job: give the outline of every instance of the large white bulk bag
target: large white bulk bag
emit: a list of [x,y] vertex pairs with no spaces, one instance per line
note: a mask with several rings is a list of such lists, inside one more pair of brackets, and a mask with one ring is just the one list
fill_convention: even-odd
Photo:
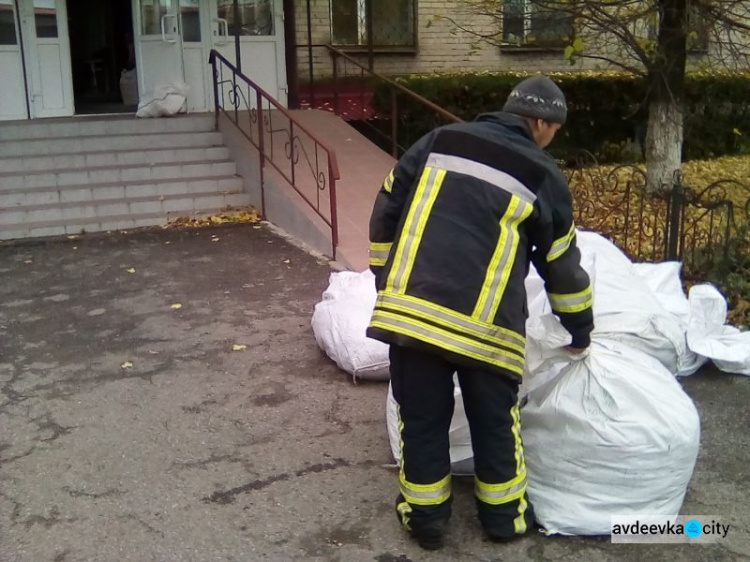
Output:
[[329,280],[329,286],[322,295],[322,301],[316,304],[311,322],[314,335],[319,346],[341,369],[353,375],[354,379],[389,380],[389,364],[388,345],[367,337],[366,332],[377,297],[374,274],[367,270],[361,273],[345,272],[331,273]]
[[[588,352],[580,356],[565,355],[562,359],[563,366],[556,377],[529,392],[521,412],[521,424],[529,482],[529,494],[537,519],[548,533],[587,535],[610,534],[611,515],[629,515],[644,514],[674,516],[678,514],[695,465],[699,447],[700,425],[697,411],[672,374],[656,359],[620,343],[594,341]],[[550,358],[550,363],[559,369],[560,362]]]

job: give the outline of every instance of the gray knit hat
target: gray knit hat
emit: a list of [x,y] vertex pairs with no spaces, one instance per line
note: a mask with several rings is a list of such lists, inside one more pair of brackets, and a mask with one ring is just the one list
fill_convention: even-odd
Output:
[[543,75],[536,75],[519,82],[511,92],[504,106],[503,111],[516,114],[521,116],[542,119],[555,123],[564,124],[567,116],[567,108],[564,94],[556,84],[549,78]]

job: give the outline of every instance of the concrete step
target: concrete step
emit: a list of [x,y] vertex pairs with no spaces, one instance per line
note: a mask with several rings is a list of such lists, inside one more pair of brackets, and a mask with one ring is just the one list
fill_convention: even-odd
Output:
[[0,124],[0,142],[36,139],[44,139],[66,137],[144,134],[207,132],[214,130],[214,118],[212,114],[199,114],[194,115],[155,119],[138,119],[133,116],[80,118],[59,120],[37,120]]
[[249,196],[241,190],[241,181],[235,192],[199,192],[160,196],[153,195],[129,198],[117,198],[94,201],[87,204],[75,203],[30,207],[20,210],[0,210],[0,240],[41,236],[54,236],[106,230],[118,230],[164,224],[180,216],[192,216],[215,213],[225,208],[246,206],[250,204]]
[[[135,181],[157,181],[167,179],[186,179],[198,177],[215,177],[230,176],[236,174],[236,164],[230,161],[198,161],[191,163],[167,163],[150,166],[139,165],[125,166],[107,166],[84,169],[73,169],[53,170],[24,174],[0,174],[0,195],[6,195],[32,192],[31,190],[48,190],[73,186],[80,187],[124,184]],[[4,198],[0,202],[0,206],[9,205]]]
[[0,142],[0,157],[13,157],[61,155],[71,153],[113,152],[117,151],[153,149],[180,149],[184,147],[207,147],[223,146],[222,137],[220,132],[196,132],[192,133],[176,132],[168,132],[158,134],[106,135],[83,136],[71,138],[60,137]]
[[211,192],[221,194],[225,192],[234,193],[243,190],[242,178],[235,176],[213,176],[211,177],[173,178],[151,181],[116,182],[96,185],[74,185],[62,187],[13,190],[2,194],[0,213],[9,213],[60,207],[66,205],[83,205],[110,199],[133,199],[143,197],[167,197]]
[[202,161],[225,161],[229,159],[229,149],[222,146],[209,147],[197,146],[177,149],[156,149],[144,150],[140,149],[111,152],[66,153],[52,156],[44,155],[32,155],[20,157],[6,157],[0,158],[0,175],[15,173],[31,173],[65,168],[82,169],[108,166],[149,165]]

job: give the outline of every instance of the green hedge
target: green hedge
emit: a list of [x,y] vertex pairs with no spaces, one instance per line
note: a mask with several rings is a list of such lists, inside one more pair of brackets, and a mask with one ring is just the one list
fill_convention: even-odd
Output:
[[[556,156],[564,159],[581,149],[589,150],[602,162],[618,162],[640,160],[646,131],[647,110],[644,104],[648,88],[644,79],[614,72],[573,72],[549,74],[566,94],[569,107],[568,123],[551,147]],[[687,76],[688,110],[686,116],[684,159],[699,159],[716,157],[721,155],[750,153],[750,73],[698,73]],[[516,73],[481,73],[398,77],[396,81],[465,120],[473,119],[478,113],[500,110],[511,89],[526,75]],[[399,94],[399,144],[407,146],[436,125],[444,123],[423,106],[404,94]],[[376,87],[374,103],[378,109],[390,115],[390,89],[384,84]]]

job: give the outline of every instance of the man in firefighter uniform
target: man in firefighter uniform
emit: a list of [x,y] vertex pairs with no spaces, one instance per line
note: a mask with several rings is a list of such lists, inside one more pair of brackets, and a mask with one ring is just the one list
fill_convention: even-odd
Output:
[[539,75],[524,80],[513,89],[502,111],[479,116],[474,122],[450,125],[430,132],[406,152],[385,180],[376,200],[370,224],[370,266],[376,276],[378,296],[367,335],[390,344],[392,394],[398,404],[401,444],[400,491],[395,508],[402,524],[425,549],[440,548],[451,511],[451,482],[448,432],[454,408],[453,373],[457,372],[471,433],[475,467],[475,496],[480,521],[489,539],[501,541],[522,535],[535,523],[526,493],[527,479],[520,429],[518,389],[525,367],[525,323],[528,313],[524,281],[532,261],[543,279],[551,307],[573,338],[568,349],[576,354],[588,347],[593,326],[592,293],[589,278],[581,267],[568,184],[554,161],[543,151],[566,120],[567,108],[563,93],[549,78]]

